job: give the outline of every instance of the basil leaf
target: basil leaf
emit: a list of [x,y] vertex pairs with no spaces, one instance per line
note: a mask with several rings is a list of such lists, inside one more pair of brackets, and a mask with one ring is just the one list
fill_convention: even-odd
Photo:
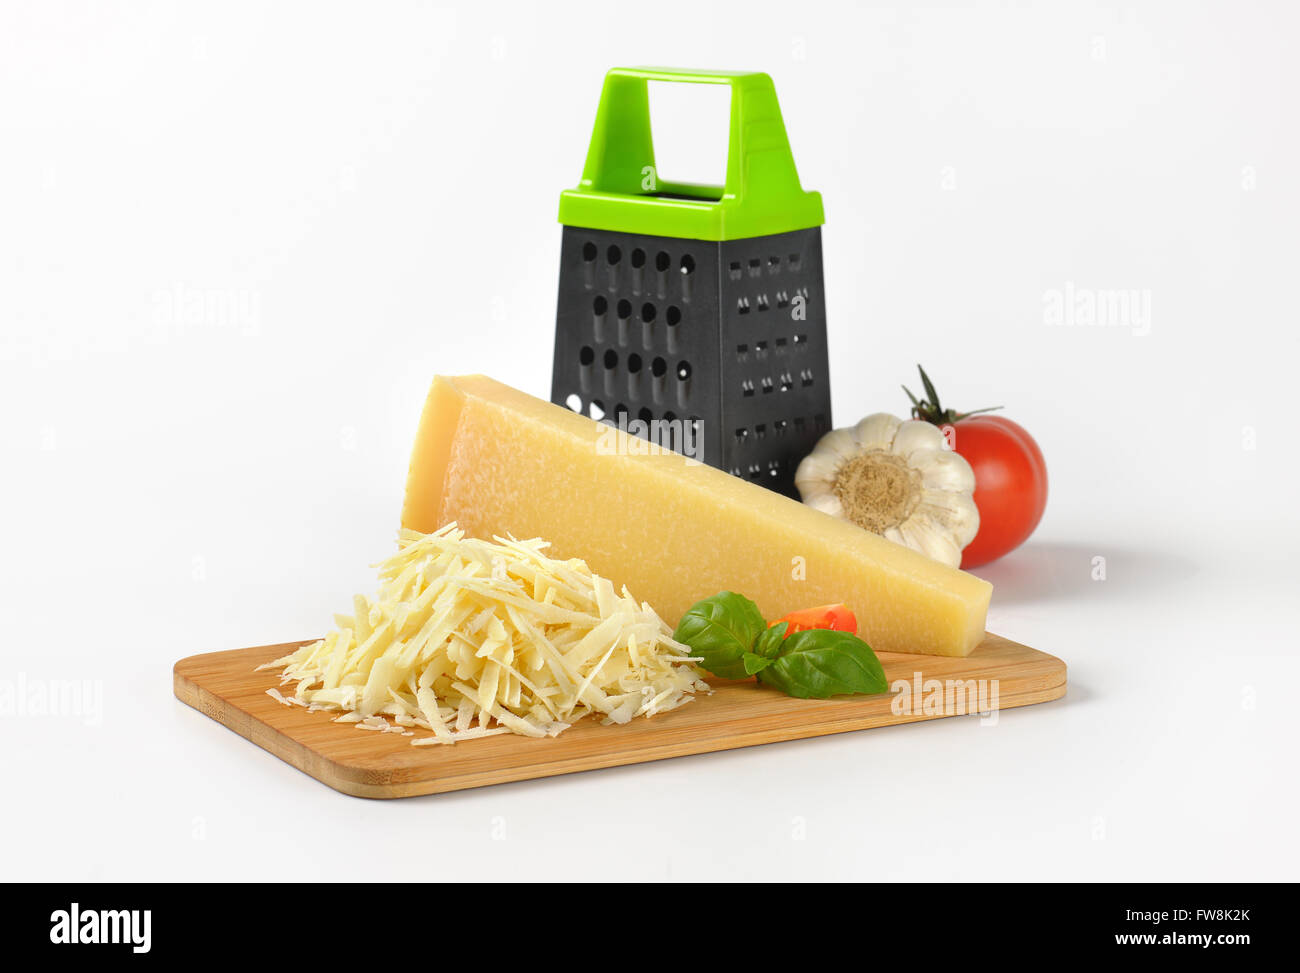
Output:
[[753,675],[772,665],[775,660],[752,652],[745,652],[742,658],[742,665],[747,675]]
[[821,629],[814,629],[796,633],[785,639],[780,653],[774,663],[758,674],[759,680],[798,698],[827,698],[835,695],[856,693],[875,694],[887,691],[888,685],[882,666],[867,643],[851,633]]
[[749,599],[731,592],[723,591],[692,606],[681,619],[673,636],[675,640],[688,646],[692,655],[701,658],[703,667],[720,678],[744,679],[754,674],[747,669],[743,658],[766,627],[757,605]]
[[781,622],[768,628],[755,640],[752,651],[757,654],[773,661],[781,652],[789,625],[789,622]]

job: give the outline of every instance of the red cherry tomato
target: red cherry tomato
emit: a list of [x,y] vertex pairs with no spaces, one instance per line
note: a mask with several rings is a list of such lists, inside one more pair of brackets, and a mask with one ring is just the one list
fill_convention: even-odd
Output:
[[970,463],[976,479],[974,499],[980,514],[980,526],[976,537],[962,552],[961,568],[967,569],[988,563],[1015,549],[1031,535],[1041,519],[1046,505],[1048,486],[1046,465],[1040,449],[1030,434],[1018,424],[1002,416],[980,415],[960,420],[951,428],[952,447]]
[[855,614],[843,604],[831,604],[792,612],[770,623],[769,628],[784,621],[788,623],[786,637],[797,632],[813,629],[826,629],[856,633],[857,625]]

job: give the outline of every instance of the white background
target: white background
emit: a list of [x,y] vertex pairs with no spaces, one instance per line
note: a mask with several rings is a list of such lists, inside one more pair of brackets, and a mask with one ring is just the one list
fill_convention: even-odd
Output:
[[[0,727],[6,879],[439,878],[1296,879],[1297,463],[1294,437],[1300,148],[1295,121],[1297,12],[1288,4],[712,4],[5,4],[0,15],[0,583],[0,685],[11,689]],[[804,186],[822,191],[834,407],[841,424],[878,410],[901,411],[921,360],[954,406],[1001,405],[1039,438],[1052,475],[1048,514],[1028,546],[980,572],[996,584],[989,628],[1068,660],[1068,699],[1005,713],[996,728],[954,719],[397,802],[361,801],[334,793],[172,698],[171,664],[187,654],[317,636],[373,577],[367,565],[390,551],[418,410],[433,374],[478,371],[547,395],[559,242],[557,193],[578,181],[604,69],[626,63],[764,69],[774,76]],[[1045,299],[1066,289],[1134,289],[1151,299],[1150,328],[1048,325]],[[12,700],[16,687],[86,679],[102,690],[102,713],[31,714]],[[664,153],[661,175],[708,178],[715,173],[678,171]]]

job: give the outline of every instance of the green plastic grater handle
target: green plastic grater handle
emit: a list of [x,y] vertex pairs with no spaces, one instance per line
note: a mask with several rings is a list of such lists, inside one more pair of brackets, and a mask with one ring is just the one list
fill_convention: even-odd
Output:
[[[611,69],[606,76],[580,185],[561,194],[559,222],[569,226],[712,241],[732,240],[781,233],[822,225],[824,212],[820,194],[801,188],[772,79],[762,72],[690,70],[621,67]],[[728,85],[731,89],[728,158],[725,183],[721,188],[664,182],[656,177],[647,83],[651,81]]]

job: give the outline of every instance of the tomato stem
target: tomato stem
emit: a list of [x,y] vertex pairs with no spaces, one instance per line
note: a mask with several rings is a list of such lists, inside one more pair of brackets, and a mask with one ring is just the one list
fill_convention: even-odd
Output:
[[970,416],[998,410],[1001,406],[983,408],[960,413],[955,410],[942,408],[937,391],[922,366],[917,364],[926,398],[919,399],[905,386],[901,386],[912,403],[911,418],[926,421],[938,426],[955,423]]

